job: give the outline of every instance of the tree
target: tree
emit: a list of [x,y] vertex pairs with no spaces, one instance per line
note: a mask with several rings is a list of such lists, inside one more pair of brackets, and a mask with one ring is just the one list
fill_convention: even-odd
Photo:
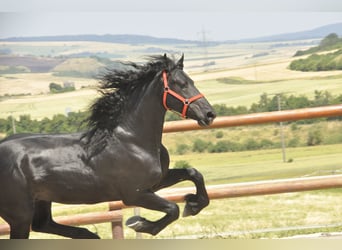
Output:
[[333,98],[330,92],[326,91],[321,91],[315,90],[314,94],[315,94],[314,100],[313,102],[313,106],[324,106],[328,105],[332,102]]
[[49,88],[51,93],[58,93],[62,91],[63,91],[63,87],[60,85],[53,82],[49,84]]
[[320,42],[319,47],[323,47],[324,48],[335,45],[336,44],[340,41],[340,40],[337,34],[336,33],[332,33],[327,36]]

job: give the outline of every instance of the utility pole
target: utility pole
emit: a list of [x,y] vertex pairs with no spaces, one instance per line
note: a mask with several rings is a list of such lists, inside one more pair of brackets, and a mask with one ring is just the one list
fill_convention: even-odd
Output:
[[204,61],[203,65],[206,72],[208,69],[208,57],[207,40],[207,34],[208,32],[203,28],[205,27],[202,27],[202,31],[200,32],[201,34],[201,40],[202,40],[201,44],[203,48],[204,52],[203,54],[204,56]]
[[[286,161],[286,147],[285,138],[283,122],[279,122],[280,130],[280,136],[282,152],[282,157],[284,164]],[[277,97],[277,101],[278,111],[280,111],[282,110],[281,105],[281,95],[289,93],[292,93],[290,92],[281,92],[277,93],[273,93],[269,95],[273,95]]]
[[16,134],[16,130],[15,119],[13,115],[11,115],[12,125],[13,134]]
[[[280,126],[281,138],[282,154],[283,162],[286,162],[286,151],[285,140],[283,128],[283,122],[280,122],[279,124]],[[279,94],[275,95],[277,96],[278,110],[279,111],[281,111],[281,95]]]

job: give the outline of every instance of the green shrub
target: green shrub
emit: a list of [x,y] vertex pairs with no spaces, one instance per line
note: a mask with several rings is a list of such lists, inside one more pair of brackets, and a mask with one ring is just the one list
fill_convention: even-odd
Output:
[[309,131],[307,141],[307,145],[310,146],[320,145],[322,142],[322,134],[320,130],[316,129],[314,130]]
[[218,131],[216,134],[216,138],[219,139],[223,138],[224,136],[224,135],[223,131]]
[[195,141],[193,143],[192,151],[194,152],[198,152],[200,153],[206,151],[207,149],[211,144],[211,142],[208,142],[201,139],[195,139]]
[[62,86],[53,82],[49,84],[49,88],[51,93],[57,93],[62,92],[63,88]]
[[249,150],[255,150],[260,148],[260,146],[257,141],[252,138],[250,138],[246,140],[244,144],[246,149]]
[[182,160],[178,161],[176,161],[174,167],[175,168],[181,168],[179,169],[186,168],[190,168],[192,167],[189,162]]
[[182,155],[186,153],[189,149],[189,146],[186,144],[177,144],[176,150],[176,154]]
[[60,85],[52,82],[52,83],[49,84],[49,88],[51,93],[62,93],[66,92],[75,91],[75,87],[73,86],[69,86],[63,87]]
[[273,143],[271,140],[267,139],[262,139],[259,144],[259,147],[262,149],[270,149],[275,147],[274,141]]
[[300,141],[298,137],[293,137],[295,138],[290,139],[288,143],[288,146],[291,147],[298,147],[300,143]]
[[240,144],[239,143],[226,140],[222,140],[224,141],[219,141],[215,144],[210,146],[208,149],[209,152],[214,153],[230,152],[234,152],[242,150],[242,148]]

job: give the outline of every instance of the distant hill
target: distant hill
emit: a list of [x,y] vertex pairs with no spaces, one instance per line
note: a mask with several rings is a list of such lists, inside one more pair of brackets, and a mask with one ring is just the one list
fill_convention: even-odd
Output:
[[[110,34],[104,35],[95,35],[90,34],[86,35],[72,35],[50,36],[24,37],[13,37],[2,39],[0,41],[27,42],[41,42],[64,41],[62,42],[71,41],[92,41],[97,42],[120,43],[137,45],[142,44],[195,44],[202,45],[202,41],[186,40],[171,38],[159,38],[151,36],[125,34],[119,35],[114,35]],[[222,43],[251,42],[266,42],[289,41],[295,40],[318,39],[322,38],[331,33],[335,33],[342,37],[342,23],[336,23],[334,24],[327,25],[310,30],[299,32],[279,34],[269,36],[245,39],[225,41],[211,41],[206,43],[207,46],[216,45]]]
[[48,72],[56,66],[64,61],[66,59],[56,58],[39,57],[29,56],[4,55],[0,55],[0,73],[20,73],[24,72],[39,73],[43,73]]
[[342,23],[334,23],[336,24],[332,24],[323,26],[310,30],[298,32],[290,33],[279,34],[275,35],[262,37],[247,39],[240,40],[240,42],[270,42],[285,41],[300,40],[315,39],[319,39],[324,37],[331,33],[335,33],[340,36],[342,36]]
[[65,42],[72,41],[90,41],[97,42],[118,43],[131,44],[135,45],[140,44],[179,44],[194,43],[198,43],[197,41],[193,41],[185,40],[170,38],[158,38],[150,36],[136,35],[114,35],[109,34],[105,35],[72,35],[50,36],[24,37],[13,37],[4,39],[0,39],[0,41],[23,42],[50,42],[61,41]]

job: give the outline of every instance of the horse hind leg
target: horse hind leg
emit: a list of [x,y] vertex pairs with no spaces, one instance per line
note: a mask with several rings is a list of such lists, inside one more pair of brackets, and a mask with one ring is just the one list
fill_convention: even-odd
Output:
[[[4,220],[9,224],[10,228],[10,239],[29,239],[31,221],[32,217],[33,209],[32,207],[27,208],[24,204],[20,204],[23,206],[17,206],[13,208],[12,209],[12,210],[1,211],[0,215],[1,215]],[[18,209],[15,208],[18,207]]]
[[99,236],[95,234],[84,228],[69,226],[56,223],[52,218],[51,211],[51,202],[47,201],[35,201],[35,208],[33,217],[32,222],[32,231],[54,234],[66,237],[78,239],[99,239]]
[[18,222],[20,221],[9,222],[10,228],[10,239],[27,239],[29,238],[30,228],[30,220],[26,220]]

